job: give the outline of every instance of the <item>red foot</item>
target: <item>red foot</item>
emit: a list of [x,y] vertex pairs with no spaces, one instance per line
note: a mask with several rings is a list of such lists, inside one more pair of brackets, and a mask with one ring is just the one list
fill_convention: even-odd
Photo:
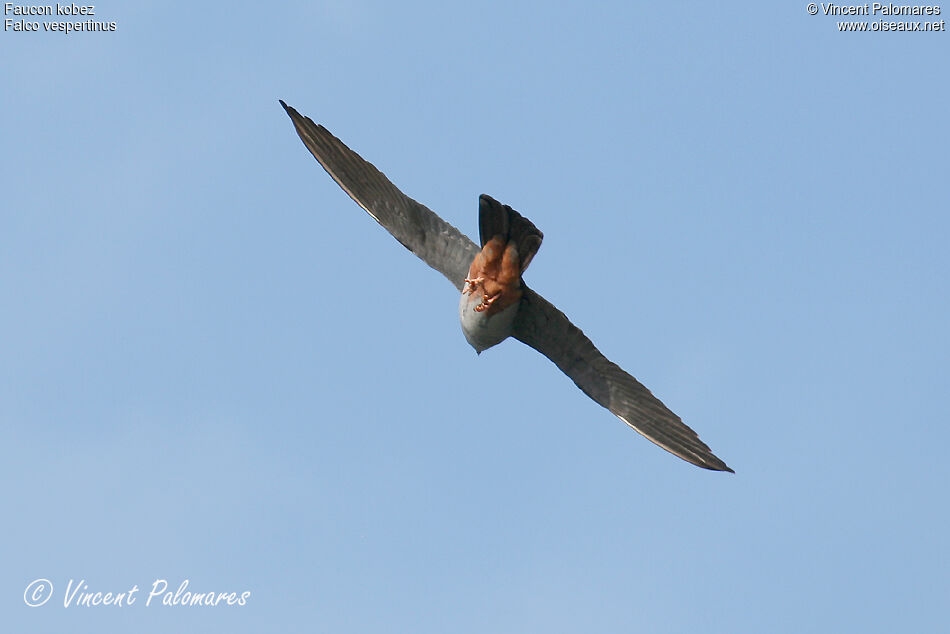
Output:
[[485,277],[479,277],[473,279],[465,278],[464,281],[466,285],[463,289],[463,294],[470,294],[474,292],[478,285],[485,281]]
[[491,297],[487,295],[483,295],[482,303],[473,309],[477,312],[483,312],[489,308],[500,296],[500,293],[499,293]]

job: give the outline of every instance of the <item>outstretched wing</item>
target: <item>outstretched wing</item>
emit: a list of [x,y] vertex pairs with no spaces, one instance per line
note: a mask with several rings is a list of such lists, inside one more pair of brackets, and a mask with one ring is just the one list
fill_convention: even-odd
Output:
[[425,206],[403,194],[385,175],[350,149],[321,125],[316,124],[308,117],[303,116],[281,100],[281,104],[293,122],[298,134],[306,147],[329,174],[349,196],[408,249],[447,278],[461,291],[470,265],[479,250],[470,239]]
[[574,381],[577,386],[595,401],[612,412],[640,434],[666,450],[693,464],[710,470],[733,471],[702,442],[694,431],[685,424],[644,386],[621,368],[607,359],[593,344],[563,313],[534,291],[526,288],[514,325],[513,336],[546,356]]

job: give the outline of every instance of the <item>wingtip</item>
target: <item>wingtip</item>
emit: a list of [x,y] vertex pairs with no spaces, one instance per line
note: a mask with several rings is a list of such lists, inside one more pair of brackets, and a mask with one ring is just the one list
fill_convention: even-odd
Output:
[[736,472],[722,461],[717,458],[713,457],[715,460],[715,462],[710,461],[709,463],[697,465],[710,470],[724,472],[734,473]]
[[323,132],[327,132],[326,128],[319,124],[317,124],[310,118],[300,114],[296,109],[289,105],[280,98],[279,102],[293,122],[299,132],[300,125],[307,124],[312,125]]

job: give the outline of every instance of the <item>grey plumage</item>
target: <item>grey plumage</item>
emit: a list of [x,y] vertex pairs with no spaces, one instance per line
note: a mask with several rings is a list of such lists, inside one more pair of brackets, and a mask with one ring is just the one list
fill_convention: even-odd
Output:
[[423,205],[405,195],[377,169],[350,149],[322,126],[314,123],[309,117],[304,117],[281,100],[281,104],[291,118],[302,141],[316,159],[348,195],[386,229],[404,246],[446,277],[461,291],[470,264],[479,250],[472,240]]

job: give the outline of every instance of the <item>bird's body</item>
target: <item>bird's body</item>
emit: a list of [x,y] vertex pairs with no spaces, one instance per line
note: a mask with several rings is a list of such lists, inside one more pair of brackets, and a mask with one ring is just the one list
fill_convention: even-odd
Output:
[[511,208],[484,194],[480,199],[479,218],[481,249],[472,261],[461,294],[459,309],[461,326],[466,339],[478,353],[499,343],[512,334],[515,319],[523,297],[523,285],[521,276],[540,246],[543,235],[534,225]]
[[503,309],[490,314],[486,311],[477,310],[483,305],[483,297],[475,293],[463,293],[460,298],[459,311],[460,322],[463,333],[467,341],[479,354],[483,351],[500,343],[511,335],[513,331],[513,325],[518,312],[519,303],[514,303]]
[[422,204],[406,196],[381,173],[329,132],[281,101],[304,144],[344,191],[407,248],[451,281],[461,293],[459,308],[462,330],[467,340],[479,353],[511,336],[537,350],[554,362],[582,391],[649,440],[692,464],[711,470],[731,471],[688,426],[630,374],[608,360],[566,316],[525,284],[522,275],[541,245],[543,235],[532,223],[517,212],[484,194],[479,199],[480,247]]

